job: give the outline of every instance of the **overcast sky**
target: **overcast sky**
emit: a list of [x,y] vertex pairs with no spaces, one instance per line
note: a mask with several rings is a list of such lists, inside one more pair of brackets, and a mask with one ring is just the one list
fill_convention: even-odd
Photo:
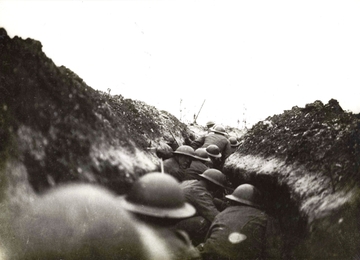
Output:
[[200,1],[90,1],[26,1],[0,0],[0,26],[6,29],[10,37],[32,38],[41,41],[45,53],[57,66],[64,65],[80,76],[92,88],[104,91],[110,88],[112,94],[120,94],[127,98],[140,100],[170,112],[185,122],[191,121],[203,103],[197,122],[203,124],[210,119],[227,125],[243,127],[244,118],[249,126],[274,114],[279,114],[296,106],[302,107],[317,100],[327,103],[331,98],[337,99],[344,110],[360,113],[360,1],[224,1]]

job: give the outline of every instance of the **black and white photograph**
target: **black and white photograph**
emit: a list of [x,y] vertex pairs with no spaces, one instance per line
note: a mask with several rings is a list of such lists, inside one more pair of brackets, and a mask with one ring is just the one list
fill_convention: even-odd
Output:
[[116,260],[274,260],[360,260],[360,1],[352,0],[337,1],[193,0],[0,0],[0,260]]

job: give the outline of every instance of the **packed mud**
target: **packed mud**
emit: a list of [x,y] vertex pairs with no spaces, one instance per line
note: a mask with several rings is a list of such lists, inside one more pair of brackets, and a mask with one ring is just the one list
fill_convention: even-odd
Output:
[[304,108],[294,107],[282,114],[269,117],[253,126],[246,134],[241,137],[241,144],[236,153],[229,158],[225,166],[225,171],[235,186],[244,182],[251,183],[261,188],[267,199],[268,210],[279,220],[280,226],[285,244],[284,252],[288,258],[301,259],[350,259],[359,252],[359,177],[360,155],[359,157],[360,126],[359,116],[348,112],[344,111],[336,100],[332,99],[325,105],[319,101],[309,104]]
[[[42,51],[41,43],[33,39],[9,38],[4,28],[0,30],[0,217],[1,224],[0,256],[6,255],[6,248],[11,242],[11,228],[5,223],[20,208],[34,200],[39,194],[64,183],[82,182],[99,184],[121,195],[127,192],[134,181],[144,174],[155,170],[159,164],[157,156],[149,149],[169,137],[174,137],[179,144],[188,143],[195,137],[205,133],[205,128],[198,125],[185,125],[174,116],[165,111],[161,111],[141,101],[127,99],[121,96],[94,90],[80,77],[64,66],[58,67]],[[224,171],[233,187],[243,183],[252,183],[262,191],[266,201],[266,210],[276,221],[275,235],[282,246],[282,259],[355,259],[360,256],[360,214],[359,210],[360,160],[360,116],[343,110],[335,98],[324,104],[318,100],[303,107],[295,107],[261,121],[246,131],[227,127],[227,133],[237,137],[241,144],[236,152],[225,161]]]

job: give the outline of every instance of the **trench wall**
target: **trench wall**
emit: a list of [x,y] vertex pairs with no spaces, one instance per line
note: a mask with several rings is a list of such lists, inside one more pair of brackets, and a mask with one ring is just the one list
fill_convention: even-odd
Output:
[[235,187],[243,183],[249,183],[258,187],[263,193],[267,212],[278,220],[282,238],[283,247],[282,258],[287,259],[357,259],[359,255],[360,238],[359,231],[360,224],[359,199],[359,189],[355,187],[349,189],[345,187],[334,192],[329,177],[319,172],[309,172],[305,167],[295,164],[289,164],[275,157],[269,158],[239,153],[235,153],[228,158],[224,168],[224,172]]

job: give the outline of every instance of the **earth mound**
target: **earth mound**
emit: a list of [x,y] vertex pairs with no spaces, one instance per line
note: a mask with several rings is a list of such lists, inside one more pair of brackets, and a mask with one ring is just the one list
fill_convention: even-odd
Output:
[[140,101],[126,99],[119,95],[114,96],[92,89],[80,77],[64,66],[58,67],[43,53],[41,43],[31,39],[23,40],[17,37],[10,39],[2,28],[0,45],[1,73],[1,97],[0,101],[1,125],[0,139],[1,141],[2,169],[6,168],[6,157],[25,167],[31,187],[38,193],[56,184],[71,181],[98,182],[121,194],[140,175],[155,168],[158,160],[147,148],[151,142],[155,144],[168,136],[174,136],[180,144],[186,140],[190,133],[186,127],[173,116],[165,111],[161,111]]
[[261,188],[264,193],[267,203],[269,212],[275,214],[279,219],[282,229],[286,258],[307,259],[353,259],[354,255],[359,255],[360,238],[359,234],[360,222],[359,200],[360,172],[360,124],[359,115],[344,111],[335,99],[331,99],[325,106],[321,101],[308,104],[303,108],[295,107],[279,115],[275,115],[257,123],[240,140],[241,144],[236,153],[229,158],[225,166],[225,171],[235,186],[244,183],[251,183]]

